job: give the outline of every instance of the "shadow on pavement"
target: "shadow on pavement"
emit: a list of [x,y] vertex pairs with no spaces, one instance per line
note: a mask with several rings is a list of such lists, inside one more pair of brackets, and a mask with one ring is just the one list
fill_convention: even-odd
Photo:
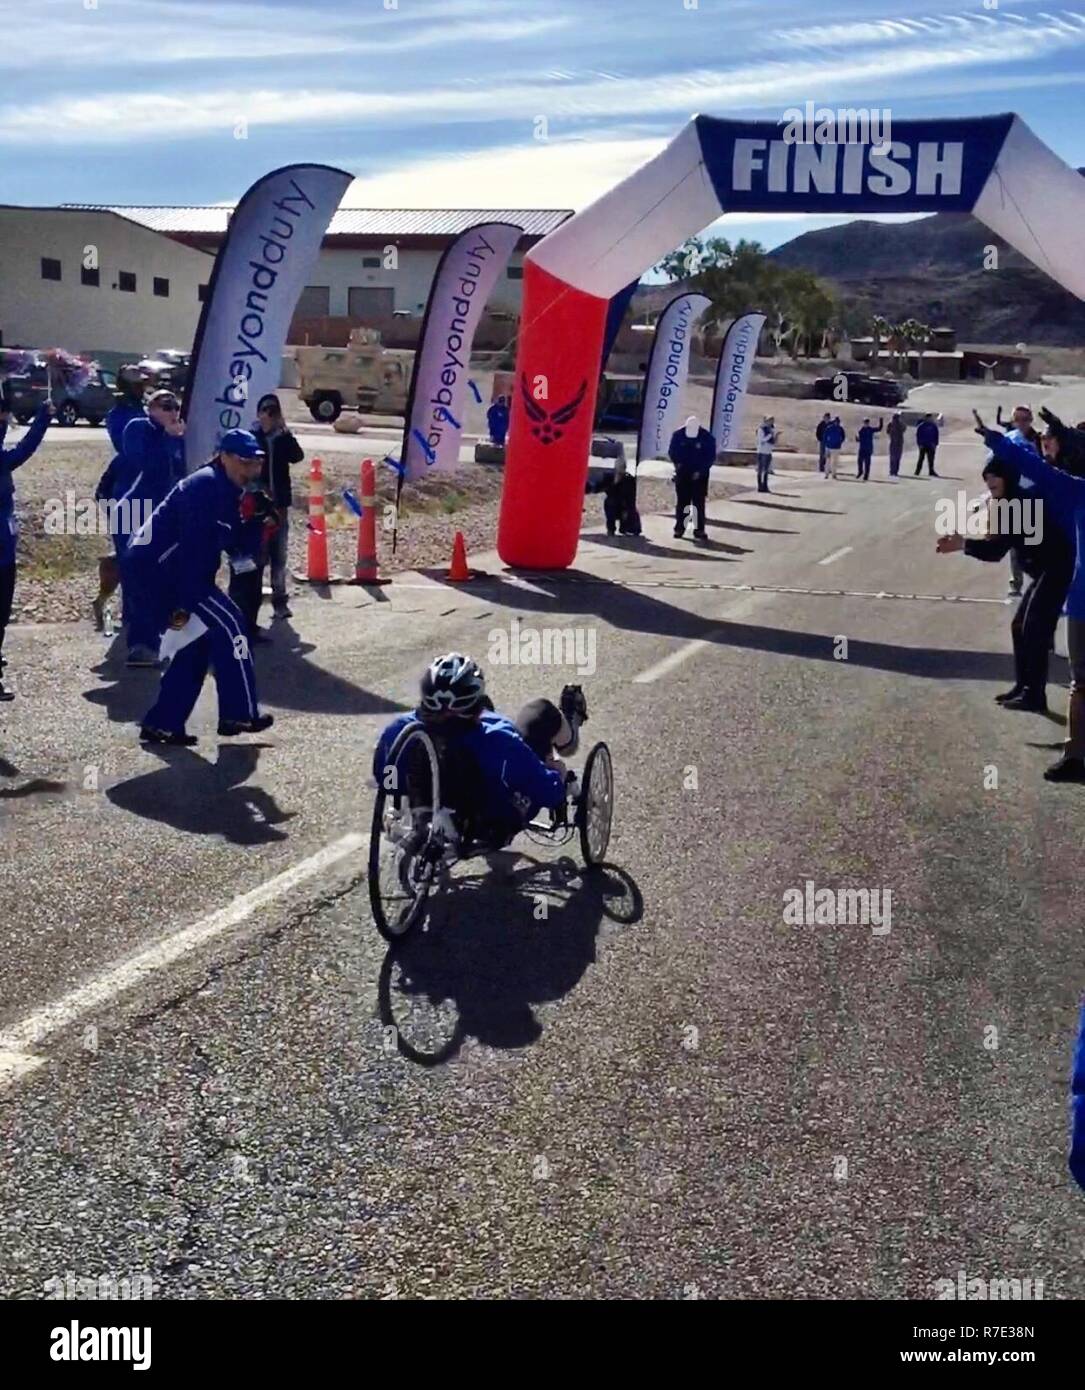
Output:
[[777,528],[755,526],[731,520],[715,519],[708,517],[707,522],[708,527],[714,527],[752,533],[793,535],[802,533],[796,531]]
[[596,957],[596,941],[604,919],[630,926],[643,916],[643,900],[636,883],[622,870],[608,863],[589,873],[566,858],[545,863],[533,859],[504,878],[486,868],[453,877],[447,889],[434,898],[426,930],[417,930],[387,952],[377,986],[381,1022],[394,1028],[398,1052],[420,1065],[434,1066],[452,1059],[468,1036],[491,1048],[519,1048],[535,1043],[543,1031],[532,1006],[562,998],[572,990]]
[[[765,501],[759,498],[737,498],[731,500],[737,505],[747,505],[767,508],[775,511],[825,515],[846,515],[846,512],[812,507],[794,507]],[[776,494],[782,497],[786,494]]]
[[634,551],[638,554],[671,558],[722,559],[721,552],[738,555],[751,553],[749,548],[720,542],[687,540],[684,548],[677,546],[666,546],[641,539],[636,541],[633,545],[625,544],[617,537],[587,534],[581,536],[581,540],[613,549]]
[[261,751],[267,744],[221,744],[214,764],[191,749],[150,746],[146,750],[163,761],[164,767],[109,787],[105,795],[115,806],[134,815],[167,824],[179,830],[202,835],[216,835],[238,845],[254,845],[287,839],[286,833],[277,827],[297,813],[281,811],[272,795],[262,788],[243,785],[255,770]]
[[[267,630],[269,640],[254,647],[258,694],[262,705],[305,712],[356,715],[400,712],[405,707],[371,692],[305,659],[316,647],[303,640],[289,621],[275,621]],[[127,669],[124,664],[124,647],[122,638],[110,650],[103,662],[91,669],[106,683],[82,693],[87,701],[104,707],[111,722],[139,723],[156,699],[161,672],[153,669]]]
[[274,708],[316,713],[360,715],[401,712],[406,707],[375,694],[307,660],[308,654],[315,650],[314,644],[303,641],[289,620],[274,621],[268,630],[270,641],[254,649],[260,702]]
[[[736,622],[694,614],[648,592],[575,569],[561,571],[522,571],[534,588],[520,588],[498,575],[490,575],[471,586],[478,594],[517,613],[558,611],[563,615],[583,614],[602,617],[615,628],[660,635],[675,640],[701,640],[737,650],[754,650],[835,663],[833,637],[817,633]],[[849,638],[847,665],[930,679],[997,681],[1012,676],[1012,658],[1010,652],[984,652],[907,646]]]
[[[0,799],[11,800],[44,793],[60,793],[67,789],[67,783],[41,777],[32,777],[12,787],[0,787]],[[22,776],[21,771],[7,759],[0,755],[0,777],[7,779],[14,779]]]

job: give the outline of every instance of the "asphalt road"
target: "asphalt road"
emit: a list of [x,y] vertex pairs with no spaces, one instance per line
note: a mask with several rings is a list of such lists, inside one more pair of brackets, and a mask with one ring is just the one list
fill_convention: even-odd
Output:
[[[646,542],[620,544],[592,531],[565,575],[510,576],[493,557],[471,557],[490,577],[456,588],[416,575],[373,595],[347,588],[302,595],[258,662],[274,730],[249,744],[216,741],[212,692],[197,707],[197,749],[155,755],[133,737],[155,677],[125,672],[84,626],[14,629],[10,651],[20,699],[4,708],[0,803],[0,1296],[37,1297],[52,1276],[153,1278],[156,1296],[926,1297],[938,1278],[1042,1278],[1045,1298],[1082,1297],[1083,1198],[1065,1172],[1067,1075],[1083,975],[1077,866],[1085,797],[1041,781],[1059,723],[999,710],[990,697],[1010,683],[1004,568],[934,554],[935,499],[974,484],[981,449],[964,436],[942,454],[946,479],[828,483],[811,474],[777,475],[770,498],[747,492],[712,506],[708,545],[674,541],[666,518],[648,517]],[[592,711],[584,742],[605,738],[614,753],[618,800],[608,870],[577,876],[546,850],[460,878],[429,933],[395,959],[372,928],[363,878],[371,743],[385,719],[410,703],[417,670],[434,650],[457,646],[481,656],[514,618],[534,627],[574,627],[595,647],[592,671],[490,665],[491,688],[500,709],[582,678]],[[813,886],[891,892],[890,927],[787,922],[785,893]]]

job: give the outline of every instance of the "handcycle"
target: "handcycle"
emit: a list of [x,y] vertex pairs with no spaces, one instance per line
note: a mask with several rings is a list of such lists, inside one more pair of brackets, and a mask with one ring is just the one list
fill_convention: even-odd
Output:
[[449,783],[449,751],[417,720],[402,729],[390,749],[378,787],[372,820],[368,866],[369,897],[376,927],[388,942],[400,942],[422,920],[429,895],[447,884],[453,864],[505,848],[521,833],[542,845],[561,847],[577,836],[586,867],[592,868],[602,864],[610,841],[614,792],[612,758],[605,742],[597,742],[588,753],[581,778],[568,781],[566,801],[554,811],[544,811],[510,835],[498,834],[442,800],[442,791]]

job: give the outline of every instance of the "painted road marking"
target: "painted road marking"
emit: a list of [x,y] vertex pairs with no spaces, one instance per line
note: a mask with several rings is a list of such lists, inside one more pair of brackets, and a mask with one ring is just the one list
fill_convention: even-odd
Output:
[[704,648],[712,644],[713,633],[705,638],[694,639],[633,678],[633,683],[651,683],[667,674]]
[[828,565],[852,551],[854,547],[850,546],[845,546],[832,553],[828,556],[817,562],[820,565]]
[[133,987],[244,921],[261,908],[350,855],[366,844],[366,836],[351,832],[201,920],[182,929],[109,968],[60,999],[37,1009],[0,1035],[0,1086],[12,1082],[43,1064],[45,1059],[35,1055],[31,1050]]

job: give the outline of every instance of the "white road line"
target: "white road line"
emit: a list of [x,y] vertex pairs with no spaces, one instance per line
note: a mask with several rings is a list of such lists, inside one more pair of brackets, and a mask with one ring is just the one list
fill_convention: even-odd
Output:
[[710,639],[694,639],[633,678],[633,683],[651,683],[665,675],[707,646],[711,645]]
[[29,1051],[142,981],[241,923],[261,908],[358,850],[365,842],[365,836],[351,832],[253,890],[239,896],[223,908],[109,968],[60,999],[40,1007],[0,1035],[0,1086],[11,1082],[42,1065],[44,1060]]
[[820,565],[827,565],[849,553],[853,550],[853,546],[845,546],[832,553],[828,556],[817,562]]

